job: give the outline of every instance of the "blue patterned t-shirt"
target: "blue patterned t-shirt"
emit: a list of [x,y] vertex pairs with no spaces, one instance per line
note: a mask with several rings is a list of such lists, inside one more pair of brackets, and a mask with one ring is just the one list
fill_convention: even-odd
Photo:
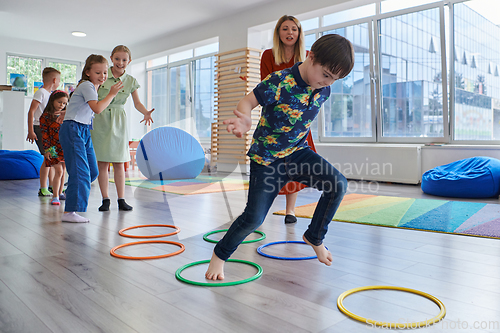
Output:
[[261,117],[254,133],[250,149],[247,154],[254,162],[264,165],[268,165],[278,159],[283,158],[298,150],[308,147],[306,140],[311,124],[317,115],[321,106],[330,96],[330,86],[314,90],[304,81],[300,75],[298,67],[301,63],[296,63],[293,67],[272,73],[256,86],[253,91],[257,100],[262,107]]

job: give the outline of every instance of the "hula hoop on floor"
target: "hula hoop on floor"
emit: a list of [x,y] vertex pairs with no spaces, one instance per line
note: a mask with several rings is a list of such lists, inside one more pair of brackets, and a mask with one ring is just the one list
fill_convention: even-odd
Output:
[[[181,253],[185,250],[185,246],[178,242],[158,240],[150,240],[148,241],[141,241],[123,244],[115,247],[111,249],[110,253],[112,256],[124,259],[141,260],[152,259],[156,259],[170,257]],[[123,247],[140,244],[149,244],[152,243],[163,243],[172,244],[180,247],[180,249],[174,252],[156,256],[152,256],[138,257],[121,255],[116,253],[115,251]]]
[[[217,230],[209,232],[204,235],[203,234],[203,239],[208,242],[216,243],[220,242],[217,240],[209,239],[208,236],[209,236],[216,233],[225,232],[229,230],[227,229],[223,229],[221,230]],[[265,233],[261,231],[255,230],[254,233],[257,233],[261,235],[261,237],[256,239],[245,241],[242,242],[242,244],[249,243],[257,242],[262,240],[266,238],[266,237]]]
[[[134,226],[122,229],[119,232],[120,235],[125,237],[134,238],[155,238],[166,237],[174,235],[180,232],[180,228],[176,226],[172,225],[158,224],[148,224],[146,225],[142,225]],[[170,233],[159,235],[149,235],[143,236],[129,235],[124,233],[125,231],[137,228],[142,228],[144,227],[168,227],[176,229],[175,230],[175,231]]]
[[286,260],[301,260],[316,259],[317,257],[316,255],[312,256],[302,257],[283,257],[271,255],[263,252],[262,249],[268,246],[274,245],[277,244],[282,244],[293,243],[304,244],[309,245],[303,241],[275,241],[277,242],[273,242],[266,244],[265,244],[257,248],[257,252],[263,256],[275,259]]
[[201,264],[209,263],[211,260],[204,260],[191,263],[185,265],[181,267],[176,271],[175,275],[177,279],[183,282],[194,285],[201,286],[217,287],[230,286],[246,283],[255,280],[261,276],[263,272],[263,270],[261,266],[255,263],[249,261],[236,259],[228,259],[227,262],[234,262],[247,264],[256,267],[258,271],[255,275],[249,278],[241,280],[229,282],[215,283],[200,282],[187,279],[181,276],[181,272],[186,269],[193,266]]
[[[368,324],[372,324],[376,326],[380,326],[389,328],[410,329],[425,327],[436,323],[443,319],[446,314],[446,309],[444,305],[440,300],[433,296],[424,292],[418,291],[418,290],[401,287],[391,286],[365,286],[367,287],[362,287],[351,289],[343,293],[338,297],[337,304],[339,310],[348,316],[358,321]],[[357,292],[369,290],[379,290],[377,289],[402,291],[419,295],[431,300],[438,305],[440,309],[440,313],[435,317],[425,321],[406,323],[396,323],[376,321],[359,316],[349,311],[344,307],[343,302],[344,298]]]

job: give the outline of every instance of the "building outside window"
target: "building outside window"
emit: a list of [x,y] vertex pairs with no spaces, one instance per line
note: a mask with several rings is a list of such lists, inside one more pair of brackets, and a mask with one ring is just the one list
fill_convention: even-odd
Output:
[[439,2],[426,0],[415,0],[404,2],[397,0],[381,1],[378,9],[372,4],[324,15],[317,25],[308,24],[317,20],[309,19],[304,21],[307,49],[323,34],[336,33],[346,37],[352,42],[355,50],[355,65],[353,70],[346,78],[333,83],[331,97],[325,104],[320,114],[318,127],[312,127],[313,136],[318,133],[322,142],[381,142],[404,143],[449,142],[478,143],[500,143],[500,31],[499,20],[490,12],[488,3],[482,0],[461,1],[457,0]]
[[442,73],[439,8],[432,9],[394,16],[380,20],[379,46],[382,96],[382,135],[386,137],[444,137],[442,86]]
[[483,141],[500,140],[500,78],[499,74],[500,68],[500,27],[484,17],[484,12],[480,13],[474,10],[474,1],[453,4],[454,34],[453,61],[452,65],[455,71],[454,80],[454,139],[465,141]]
[[337,80],[331,87],[331,94],[324,106],[324,137],[345,137],[352,138],[359,137],[370,138],[373,136],[372,125],[373,119],[372,114],[370,80],[370,57],[368,39],[369,32],[367,23],[362,23],[337,29],[325,31],[323,34],[338,34],[345,37],[351,41],[355,49],[355,62],[354,67],[350,74],[341,80]]

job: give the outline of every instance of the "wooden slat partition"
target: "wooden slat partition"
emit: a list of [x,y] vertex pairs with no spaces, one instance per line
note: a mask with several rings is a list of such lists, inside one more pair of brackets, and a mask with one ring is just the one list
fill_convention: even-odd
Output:
[[252,111],[252,128],[244,137],[238,138],[231,134],[226,132],[226,127],[222,122],[226,119],[234,117],[233,111],[236,107],[240,99],[253,90],[253,89],[260,81],[260,64],[261,50],[249,48],[243,48],[232,51],[217,54],[216,67],[216,89],[214,115],[214,123],[212,123],[211,144],[211,167],[218,163],[237,164],[249,164],[250,160],[246,154],[250,145],[253,133],[260,117],[260,106]]

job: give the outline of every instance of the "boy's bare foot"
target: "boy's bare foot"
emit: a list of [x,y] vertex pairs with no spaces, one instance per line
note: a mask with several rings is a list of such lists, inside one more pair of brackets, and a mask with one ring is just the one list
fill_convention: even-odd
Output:
[[327,250],[323,244],[316,246],[312,244],[306,239],[304,235],[303,234],[303,239],[305,243],[311,246],[314,250],[317,256],[318,260],[328,266],[332,265],[333,258],[331,252]]
[[224,278],[224,272],[223,270],[225,261],[217,257],[215,253],[213,253],[210,262],[209,266],[205,275],[206,279],[213,280],[223,280]]

